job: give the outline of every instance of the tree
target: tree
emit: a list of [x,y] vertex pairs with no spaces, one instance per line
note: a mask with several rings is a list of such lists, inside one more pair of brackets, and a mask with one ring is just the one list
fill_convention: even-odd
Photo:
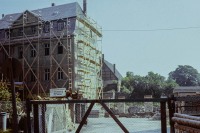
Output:
[[173,89],[177,86],[179,85],[174,81],[175,80],[169,79],[165,82],[165,85],[162,93],[166,96],[170,96],[173,92]]
[[165,77],[158,74],[157,73],[149,72],[148,75],[145,76],[135,75],[131,72],[127,72],[127,74],[125,78],[123,78],[122,83],[122,92],[124,92],[131,95],[130,96],[129,98],[144,98],[144,95],[153,95],[154,98],[161,98],[159,97],[163,94],[167,96],[168,96],[173,93],[172,92],[174,87],[177,86],[177,85],[174,80],[169,79],[167,80],[166,81]]
[[147,76],[145,77],[147,80],[147,86],[146,91],[148,91],[147,95],[148,94],[153,95],[154,98],[159,98],[161,96],[163,89],[164,91],[165,81],[165,77],[158,74],[157,73],[149,72]]
[[198,86],[200,82],[200,77],[198,71],[191,66],[187,65],[179,65],[178,68],[174,69],[176,70],[169,73],[169,79],[171,79],[175,80],[178,85],[183,86]]
[[122,83],[121,92],[125,93],[126,94],[130,94],[133,90],[132,84],[133,80],[133,76],[134,77],[132,72],[127,72],[126,75],[126,77],[122,79]]
[[6,83],[0,82],[0,101],[7,101],[11,100],[11,92],[10,94],[8,87],[4,84]]

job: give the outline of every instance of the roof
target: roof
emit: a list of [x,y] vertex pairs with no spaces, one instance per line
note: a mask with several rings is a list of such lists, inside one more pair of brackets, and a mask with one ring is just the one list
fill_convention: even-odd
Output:
[[175,87],[173,91],[173,93],[189,93],[196,92],[200,92],[200,86],[178,86],[180,87]]
[[[77,2],[75,2],[73,3],[66,4],[55,6],[53,6],[45,8],[29,11],[30,12],[34,14],[36,16],[41,16],[41,19],[44,21],[49,21],[61,19],[66,18],[74,17],[79,15],[80,17],[84,17],[83,11],[82,10],[80,6]],[[9,28],[11,24],[19,18],[23,13],[13,13],[15,14],[10,14],[4,16],[0,21],[0,29],[4,29]]]
[[114,65],[109,62],[108,61],[104,59],[104,62],[107,67],[111,70],[116,77],[120,80],[123,78],[122,76],[116,68],[115,69],[115,74],[114,71]]

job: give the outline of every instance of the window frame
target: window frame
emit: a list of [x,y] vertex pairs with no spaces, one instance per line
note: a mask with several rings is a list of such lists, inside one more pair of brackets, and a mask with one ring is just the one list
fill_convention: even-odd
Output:
[[57,54],[63,54],[63,44],[59,42],[57,46]]
[[57,70],[57,78],[58,80],[62,80],[63,78],[63,70],[59,67]]
[[31,57],[36,57],[36,45],[32,45],[34,46],[31,46]]
[[19,47],[18,48],[18,59],[22,59],[23,57],[23,47],[21,46]]
[[50,69],[49,68],[45,68],[44,71],[44,79],[45,81],[49,81],[50,79]]
[[50,44],[49,43],[45,43],[44,46],[44,55],[46,56],[50,55]]
[[64,22],[62,21],[58,21],[57,24],[57,31],[62,31],[64,28]]
[[45,33],[49,33],[50,31],[50,23],[45,23],[44,26],[43,30],[44,32]]

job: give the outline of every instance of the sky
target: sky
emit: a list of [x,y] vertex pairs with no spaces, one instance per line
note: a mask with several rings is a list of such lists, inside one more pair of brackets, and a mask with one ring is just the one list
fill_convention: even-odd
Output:
[[[198,0],[87,0],[87,15],[96,21],[102,28],[103,37],[102,40],[102,50],[105,56],[105,59],[114,64],[120,73],[125,76],[127,71],[131,71],[136,75],[146,76],[150,70],[163,76],[168,77],[168,73],[175,70],[180,65],[189,65],[200,71],[200,7],[199,9],[200,1]],[[53,3],[57,5],[74,2],[78,2],[82,6],[83,0],[1,0],[0,9],[0,14],[8,14],[48,7]]]

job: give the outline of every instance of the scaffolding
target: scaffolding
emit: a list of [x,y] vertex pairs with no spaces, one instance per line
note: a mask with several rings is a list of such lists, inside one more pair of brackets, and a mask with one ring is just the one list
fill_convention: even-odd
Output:
[[[6,56],[7,57],[11,57],[18,58],[22,64],[23,70],[23,76],[19,78],[24,81],[23,82],[24,87],[28,94],[29,98],[35,99],[35,96],[39,95],[43,97],[48,97],[49,89],[52,88],[65,88],[71,91],[77,91],[81,94],[83,99],[97,99],[101,97],[102,85],[101,71],[102,65],[101,36],[102,38],[101,29],[93,20],[88,17],[84,16],[77,16],[73,18],[60,19],[56,20],[46,21],[42,19],[44,17],[39,13],[37,14],[29,11],[25,11],[17,20],[13,21],[9,27],[5,29],[6,38],[0,41],[0,50],[3,50]],[[55,23],[61,22],[61,20],[64,24],[61,31],[55,31],[54,28]],[[15,36],[11,32],[20,29],[20,36]],[[45,57],[45,48],[49,48],[49,55]],[[58,55],[57,53],[59,45],[61,48],[62,54]],[[73,33],[71,32],[73,23],[75,23],[75,29]],[[45,33],[44,29],[46,25],[50,27],[46,29],[50,32]],[[60,76],[62,80],[56,80]]]
[[102,96],[100,96],[102,89],[102,84],[101,73],[102,63],[101,38],[102,37],[101,32],[101,28],[91,19],[90,18],[84,19],[80,17],[77,17],[76,32],[77,32],[76,45],[76,58],[77,62],[76,63],[77,68],[75,73],[77,73],[76,85],[79,89],[79,90],[83,95],[84,98],[90,99],[94,99],[98,98],[98,99]]

